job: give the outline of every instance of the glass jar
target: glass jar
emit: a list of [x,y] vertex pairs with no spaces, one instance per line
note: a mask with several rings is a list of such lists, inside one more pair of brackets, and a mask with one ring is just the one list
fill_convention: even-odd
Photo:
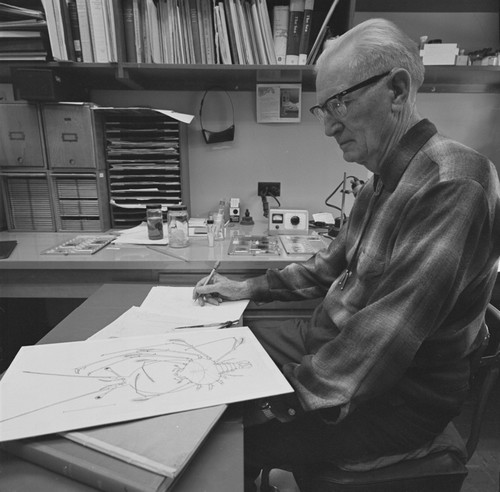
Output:
[[189,242],[188,235],[188,216],[187,207],[184,205],[173,205],[168,207],[168,238],[170,247],[179,248],[188,246]]
[[148,238],[151,240],[158,240],[163,239],[164,235],[163,228],[163,216],[162,211],[160,205],[148,205],[146,211],[147,224]]

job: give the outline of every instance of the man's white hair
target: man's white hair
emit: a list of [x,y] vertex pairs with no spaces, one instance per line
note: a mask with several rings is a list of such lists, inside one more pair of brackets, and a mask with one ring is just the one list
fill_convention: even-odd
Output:
[[416,93],[423,83],[425,69],[419,54],[418,45],[393,23],[385,19],[370,19],[354,27],[341,36],[327,41],[324,50],[318,59],[315,68],[317,72],[335,63],[335,54],[348,49],[351,55],[347,68],[352,72],[360,74],[360,80],[388,71],[394,68],[404,68],[409,72],[412,82],[412,96],[415,97]]

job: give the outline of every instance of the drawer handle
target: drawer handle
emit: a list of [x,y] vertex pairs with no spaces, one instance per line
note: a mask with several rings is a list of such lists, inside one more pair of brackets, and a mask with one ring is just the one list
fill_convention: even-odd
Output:
[[10,133],[9,131],[9,136],[10,140],[25,140],[25,134],[24,132],[16,131],[11,131]]
[[65,142],[77,142],[78,140],[78,135],[75,133],[62,133],[62,140]]

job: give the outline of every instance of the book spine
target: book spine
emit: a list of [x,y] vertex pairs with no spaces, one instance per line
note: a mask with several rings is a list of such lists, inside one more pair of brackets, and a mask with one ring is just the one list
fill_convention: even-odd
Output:
[[134,23],[133,0],[123,0],[122,10],[124,31],[125,46],[126,54],[126,58],[125,58],[127,62],[136,63],[137,61],[137,55],[135,47],[135,30]]
[[60,8],[62,24],[62,33],[63,31],[66,47],[68,60],[76,61],[76,56],[74,48],[74,44],[71,27],[68,5],[66,0],[60,0],[59,4]]
[[126,47],[125,38],[125,31],[123,10],[123,6],[124,2],[121,0],[112,0],[111,10],[112,9],[115,27],[115,34],[116,56],[118,62],[122,62],[127,61]]
[[248,25],[245,19],[245,15],[243,9],[242,0],[235,0],[236,13],[238,25],[242,36],[242,46],[244,55],[245,63],[248,64],[254,64],[254,60],[250,38],[250,35],[248,31]]
[[232,64],[230,44],[225,15],[224,6],[221,1],[219,4],[214,6],[215,21],[217,28],[219,49],[221,61],[222,64]]
[[133,10],[133,23],[135,32],[134,35],[136,56],[136,60],[139,64],[144,61],[143,54],[143,50],[142,29],[141,25],[140,4],[139,5],[140,0],[132,0]]
[[219,7],[221,19],[225,18],[230,46],[231,50],[232,60],[234,64],[241,64],[235,29],[234,28],[229,0],[225,0],[223,1],[219,1]]
[[206,64],[207,62],[204,27],[203,16],[202,11],[201,0],[196,0],[196,6],[198,21],[198,27],[200,43],[201,59],[201,64]]
[[276,58],[276,63],[281,65],[286,63],[286,54],[287,44],[288,28],[289,10],[288,6],[276,5],[273,9],[273,33],[274,47]]
[[101,0],[87,0],[87,5],[89,13],[89,21],[94,57],[94,61],[98,63],[105,63],[109,62],[108,46],[104,14],[104,6]]
[[103,11],[104,19],[104,24],[106,36],[108,53],[110,63],[111,62],[116,62],[117,60],[116,28],[115,13],[112,3],[115,0],[104,0],[104,7]]
[[213,13],[209,2],[205,0],[201,0],[201,6],[203,29],[206,57],[206,64],[215,64],[214,50],[215,52],[214,43],[214,36]]
[[300,39],[299,50],[298,65],[306,65],[308,53],[309,53],[309,45],[310,35],[314,5],[314,0],[305,0],[305,4],[303,21]]
[[304,0],[290,0],[290,6],[287,41],[286,58],[286,65],[298,65],[299,46],[304,14],[304,10],[305,4]]
[[63,26],[62,23],[62,19],[60,15],[60,7],[58,1],[54,2],[51,0],[43,0],[43,7],[46,15],[46,19],[52,53],[54,60],[68,60],[64,37],[63,33],[61,31]]
[[81,39],[81,45],[83,60],[83,62],[91,63],[94,61],[92,43],[91,38],[89,21],[88,14],[87,4],[86,0],[76,0],[79,27]]
[[253,63],[258,64],[264,64],[265,62],[261,59],[259,50],[258,46],[257,35],[257,28],[254,24],[250,3],[247,1],[243,1],[242,6],[243,14],[248,34],[253,59]]
[[259,14],[261,28],[263,29],[263,34],[266,52],[268,60],[270,64],[276,64],[277,62],[275,53],[273,37],[269,15],[269,11],[267,7],[266,0],[256,0],[257,4],[258,16]]
[[260,60],[262,64],[269,64],[269,60],[267,56],[265,45],[264,32],[263,27],[261,23],[256,0],[251,0],[250,7],[253,23],[256,41],[257,48],[259,55]]
[[191,30],[193,42],[194,56],[194,61],[197,65],[202,63],[201,45],[200,34],[200,29],[198,15],[197,4],[196,0],[188,0],[189,4],[189,19],[191,26]]
[[67,0],[67,5],[70,23],[70,27],[72,36],[75,58],[76,62],[83,62],[83,57],[81,39],[77,7],[76,0]]
[[27,441],[20,440],[18,441],[9,441],[2,444],[2,446],[6,451],[23,459],[47,469],[88,485],[102,491],[111,492],[144,492],[144,489],[136,484],[124,482],[123,477],[115,473],[107,467],[98,465],[95,461],[87,461],[81,457],[77,457],[63,452],[56,447],[39,442]]

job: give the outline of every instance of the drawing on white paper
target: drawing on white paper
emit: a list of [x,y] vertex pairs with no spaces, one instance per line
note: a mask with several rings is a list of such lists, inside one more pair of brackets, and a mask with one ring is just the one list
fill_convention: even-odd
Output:
[[[31,371],[22,371],[45,376],[62,377],[93,378],[102,385],[94,392],[93,399],[104,399],[109,393],[122,388],[131,390],[134,401],[144,400],[180,391],[205,389],[212,390],[216,384],[222,385],[227,378],[241,376],[241,371],[252,367],[251,362],[231,357],[237,348],[244,343],[244,337],[229,337],[197,345],[192,344],[182,339],[174,339],[162,344],[103,354],[100,359],[74,369],[74,374],[60,374]],[[82,399],[93,394],[81,394]],[[60,404],[56,401],[53,405]]]
[[268,396],[293,391],[286,379],[247,327],[237,327],[224,330],[202,330],[160,335],[106,339],[28,346],[21,349],[0,382],[2,409],[0,416],[0,441],[16,439],[120,422]]

